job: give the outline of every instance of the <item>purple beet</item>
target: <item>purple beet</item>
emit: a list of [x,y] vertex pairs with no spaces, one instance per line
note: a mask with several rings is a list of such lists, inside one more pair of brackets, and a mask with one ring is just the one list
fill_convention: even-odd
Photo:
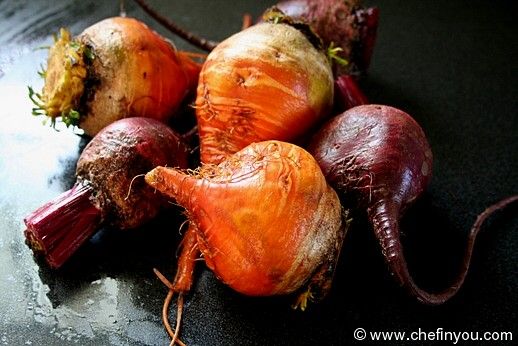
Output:
[[507,198],[491,206],[479,215],[468,236],[467,244],[460,271],[452,285],[439,293],[430,293],[417,286],[408,270],[400,239],[399,220],[405,210],[426,188],[431,178],[432,170],[432,153],[428,142],[423,131],[413,118],[404,112],[392,107],[372,104],[354,107],[332,119],[316,134],[309,147],[309,151],[317,160],[330,184],[340,193],[356,199],[358,207],[366,210],[376,236],[380,243],[385,260],[398,283],[421,302],[429,304],[441,304],[454,296],[462,285],[467,274],[476,237],[484,220],[495,211],[502,208],[518,199],[518,195]]
[[340,72],[350,74],[363,73],[368,69],[373,51],[379,19],[379,9],[374,7],[368,8],[363,7],[360,0],[289,0],[280,2],[275,6],[285,14],[297,20],[302,20],[310,25],[317,35],[321,37],[326,47],[332,43],[343,50],[338,55],[350,62],[345,66],[340,68]]

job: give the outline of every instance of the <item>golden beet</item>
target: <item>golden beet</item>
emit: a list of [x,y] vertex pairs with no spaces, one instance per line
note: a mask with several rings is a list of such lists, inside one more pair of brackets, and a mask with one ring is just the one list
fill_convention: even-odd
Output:
[[92,136],[109,124],[119,119],[129,117],[147,117],[166,122],[172,117],[188,93],[194,90],[197,82],[200,66],[181,52],[176,51],[173,45],[141,22],[133,18],[116,17],[103,20],[87,28],[78,37],[72,38],[69,32],[62,29],[60,38],[56,38],[56,43],[50,48],[46,71],[42,72],[46,82],[41,93],[32,98],[38,106],[35,110],[50,117],[54,123],[59,116],[66,125],[76,125],[83,129],[86,134]]

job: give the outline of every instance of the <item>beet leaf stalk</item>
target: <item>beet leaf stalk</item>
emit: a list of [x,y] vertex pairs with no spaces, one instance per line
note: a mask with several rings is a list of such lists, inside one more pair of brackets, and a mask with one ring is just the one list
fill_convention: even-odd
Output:
[[348,109],[358,106],[362,105],[369,104],[369,100],[360,88],[357,83],[355,79],[350,75],[344,74],[335,78],[334,84],[335,86],[335,102],[338,108],[339,107],[338,111],[342,112]]
[[70,190],[66,191],[53,200],[38,208],[24,219],[26,226],[25,235],[27,243],[36,253],[44,256],[51,267],[58,268],[88,239],[93,235],[101,221],[101,211],[91,201],[92,189],[90,184],[76,183]]
[[180,26],[163,16],[157,11],[152,8],[145,0],[135,0],[136,3],[147,13],[154,19],[167,29],[189,43],[199,48],[209,52],[213,50],[217,46],[219,42],[209,40],[201,37],[180,27]]

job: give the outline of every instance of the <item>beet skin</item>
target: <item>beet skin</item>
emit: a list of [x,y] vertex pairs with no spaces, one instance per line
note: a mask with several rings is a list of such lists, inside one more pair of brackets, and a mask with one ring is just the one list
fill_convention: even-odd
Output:
[[103,212],[103,219],[122,229],[134,228],[155,216],[163,202],[143,180],[133,178],[146,172],[159,165],[167,164],[177,167],[187,167],[187,151],[177,134],[160,122],[153,119],[138,117],[132,117],[113,123],[97,134],[85,148],[80,157],[77,164],[76,173],[78,180],[88,182],[96,192],[95,201]]

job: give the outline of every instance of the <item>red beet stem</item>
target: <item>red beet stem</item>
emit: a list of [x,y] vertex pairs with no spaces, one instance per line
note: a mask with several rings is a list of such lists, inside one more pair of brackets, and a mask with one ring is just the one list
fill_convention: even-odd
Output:
[[24,233],[29,247],[37,254],[42,255],[49,265],[55,269],[61,267],[80,246],[93,235],[101,221],[101,212],[91,201],[92,188],[87,184],[76,183],[70,190],[66,191],[52,201],[45,204],[33,212],[24,219],[27,228]]
[[359,55],[358,62],[360,70],[365,71],[368,69],[372,57],[377,34],[377,30],[379,21],[379,9],[376,7],[372,7],[368,8],[364,8],[357,10],[355,14],[357,17],[360,24],[360,41],[361,48],[358,53]]
[[369,102],[367,98],[358,85],[355,79],[350,75],[339,75],[335,80],[336,97],[339,104],[343,111],[347,110],[356,106],[368,104]]
[[205,39],[194,34],[182,28],[159,13],[150,6],[146,1],[142,0],[135,0],[136,3],[149,15],[163,26],[174,34],[178,36],[194,46],[209,52],[213,50],[216,46],[219,43],[217,42]]
[[492,205],[479,214],[468,235],[466,248],[464,253],[459,272],[453,283],[447,288],[441,292],[435,293],[431,293],[424,290],[417,286],[408,270],[407,263],[404,256],[401,241],[400,243],[398,217],[399,213],[397,204],[388,202],[383,200],[370,207],[368,211],[376,235],[380,242],[384,256],[392,272],[395,276],[400,285],[404,287],[421,302],[430,305],[438,305],[444,303],[455,295],[462,285],[466,277],[470,264],[473,250],[476,238],[485,220],[495,212],[518,200],[518,194],[504,199]]

